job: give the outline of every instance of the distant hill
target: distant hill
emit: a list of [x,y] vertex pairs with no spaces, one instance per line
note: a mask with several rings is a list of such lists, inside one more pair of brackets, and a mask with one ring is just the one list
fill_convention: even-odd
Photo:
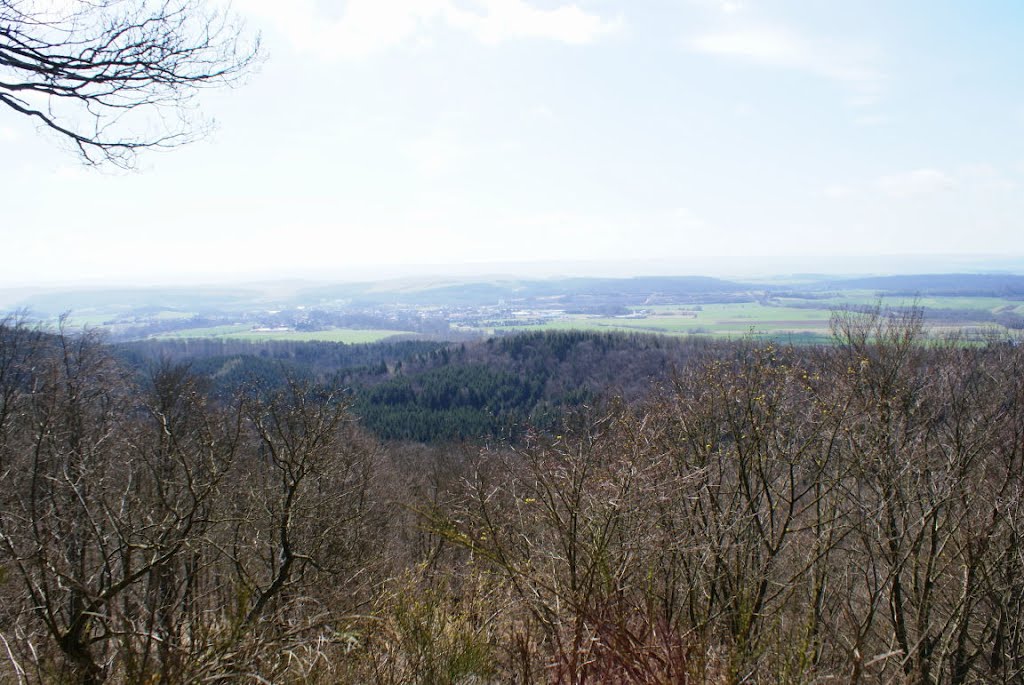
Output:
[[180,310],[187,311],[217,311],[234,310],[260,298],[260,291],[241,288],[206,288],[202,287],[188,288],[174,288],[95,289],[63,290],[52,290],[30,293],[11,302],[14,307],[25,308],[34,313],[54,315],[73,310],[107,309],[116,307],[136,311]]
[[924,275],[903,275],[868,277],[825,281],[819,284],[821,288],[835,290],[865,289],[882,291],[890,294],[899,295],[968,296],[1024,296],[1024,276],[1005,274],[926,274]]
[[10,310],[24,308],[34,313],[52,316],[70,310],[128,311],[144,314],[165,310],[201,313],[239,311],[261,307],[316,306],[340,301],[356,306],[368,306],[402,304],[417,306],[487,306],[499,303],[549,301],[624,304],[641,304],[648,298],[667,297],[697,302],[733,301],[753,289],[762,290],[760,286],[702,276],[667,276],[659,277],[466,280],[415,279],[374,282],[308,285],[296,284],[243,284],[236,287],[222,286],[54,289],[34,290],[28,289],[4,291],[3,307]]
[[296,299],[317,300],[346,299],[358,304],[380,304],[399,303],[416,305],[480,306],[512,301],[530,302],[557,298],[571,302],[615,298],[641,303],[648,297],[667,297],[716,301],[724,298],[729,300],[752,289],[748,284],[709,277],[693,276],[666,277],[607,278],[578,278],[527,280],[515,279],[481,282],[422,284],[418,286],[400,283],[388,284],[341,284],[307,289],[297,294]]

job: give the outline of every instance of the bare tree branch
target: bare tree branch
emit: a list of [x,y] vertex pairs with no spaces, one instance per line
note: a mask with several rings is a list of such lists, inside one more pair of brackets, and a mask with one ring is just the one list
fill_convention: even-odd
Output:
[[68,141],[87,164],[109,163],[125,168],[133,166],[138,149],[176,147],[203,136],[210,124],[195,116],[195,97],[202,88],[235,84],[259,58],[259,36],[247,37],[232,13],[207,7],[199,0],[73,0],[65,10],[56,9],[41,0],[0,0],[0,104],[31,118]]

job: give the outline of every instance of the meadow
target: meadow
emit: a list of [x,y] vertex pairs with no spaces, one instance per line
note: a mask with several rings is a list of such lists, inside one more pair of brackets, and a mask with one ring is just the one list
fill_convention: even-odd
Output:
[[355,289],[309,289],[289,295],[279,292],[223,293],[219,291],[169,292],[144,303],[135,292],[81,293],[70,299],[50,296],[23,301],[24,309],[41,315],[48,325],[56,325],[61,315],[70,311],[66,325],[101,329],[113,340],[175,340],[204,338],[252,341],[318,341],[368,344],[400,335],[449,340],[541,330],[617,331],[673,335],[699,335],[720,338],[773,338],[796,342],[823,342],[829,340],[829,322],[835,310],[881,307],[922,309],[927,330],[934,336],[960,332],[972,339],[982,339],[993,332],[1003,335],[1024,327],[1024,285],[1011,280],[995,282],[981,276],[951,275],[901,278],[868,286],[853,280],[848,287],[833,282],[775,284],[770,287],[721,281],[692,283],[689,278],[631,279],[585,279],[574,281],[432,283],[416,291],[402,283],[382,283]]
[[1006,332],[1006,327],[993,321],[994,316],[1001,313],[1024,315],[1024,302],[998,297],[941,296],[925,297],[879,297],[875,292],[863,291],[814,298],[780,297],[761,302],[635,307],[632,315],[612,317],[570,314],[541,323],[493,326],[494,332],[509,333],[524,330],[572,330],[646,332],[670,335],[707,335],[730,338],[750,336],[792,338],[804,341],[825,340],[829,335],[829,324],[834,311],[851,307],[860,308],[878,305],[897,308],[920,307],[924,312],[928,330],[938,335],[955,331],[986,332]]
[[394,336],[411,335],[408,331],[377,329],[360,329],[336,328],[319,331],[267,331],[253,330],[251,326],[242,324],[183,329],[152,336],[155,340],[210,338],[256,342],[271,341],[285,341],[302,342],[317,341],[356,344],[377,342]]

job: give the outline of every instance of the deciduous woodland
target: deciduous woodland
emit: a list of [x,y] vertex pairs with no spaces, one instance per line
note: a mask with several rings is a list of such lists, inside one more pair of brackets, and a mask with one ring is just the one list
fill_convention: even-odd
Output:
[[[662,380],[642,393],[565,382],[558,418],[529,428],[531,415],[519,416],[519,430],[478,439],[384,442],[354,416],[361,399],[344,374],[291,374],[280,362],[274,383],[265,376],[204,373],[168,353],[160,361],[134,365],[88,332],[44,331],[14,319],[0,327],[0,681],[15,683],[815,683],[1018,683],[1024,678],[1024,348],[1006,342],[972,345],[926,339],[917,313],[836,314],[831,346],[791,347],[749,342],[702,344],[662,359]],[[487,394],[512,384],[534,402],[547,398],[574,367],[571,355],[529,374],[518,366],[452,374],[456,397],[479,384]],[[396,364],[385,361],[370,392],[402,394]],[[495,414],[523,399],[510,396],[482,406]],[[624,363],[622,372],[639,378],[648,373]],[[407,380],[414,398],[427,381]],[[442,348],[421,349],[418,364]]]

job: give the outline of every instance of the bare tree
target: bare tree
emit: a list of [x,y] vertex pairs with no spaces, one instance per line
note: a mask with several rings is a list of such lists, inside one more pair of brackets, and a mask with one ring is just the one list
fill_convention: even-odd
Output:
[[507,669],[556,682],[776,682],[910,683],[924,685],[1020,681],[1023,591],[1021,545],[1024,357],[1014,345],[966,346],[957,341],[936,343],[923,336],[920,311],[874,311],[836,315],[834,346],[813,350],[737,345],[727,354],[700,360],[677,373],[672,387],[645,403],[555,439],[537,436],[522,449],[484,453],[463,491],[428,509],[429,524],[469,554],[470,566],[495,569],[513,587],[505,626],[494,631],[526,655],[511,654]]
[[0,0],[0,104],[32,118],[70,142],[88,164],[107,162],[130,168],[139,149],[176,147],[200,137],[208,125],[195,117],[194,98],[200,88],[234,83],[251,67],[259,52],[259,37],[247,38],[231,14],[204,6],[200,0],[75,0],[52,2],[45,0]]
[[[0,450],[4,470],[0,474],[0,563],[10,574],[1,626],[13,630],[38,679],[98,683],[121,671],[133,676],[171,675],[182,644],[191,644],[179,622],[194,602],[189,563],[213,522],[211,510],[238,444],[238,420],[222,429],[182,373],[171,369],[157,375],[152,399],[139,406],[128,376],[92,335],[71,336],[62,331],[36,344],[30,355],[17,357],[5,375],[2,395],[13,400],[14,430]],[[22,328],[0,328],[0,335],[24,348],[33,333]]]
[[373,545],[375,504],[371,491],[378,445],[363,434],[349,412],[347,399],[340,391],[289,378],[282,387],[269,390],[252,386],[241,403],[248,440],[244,457],[237,460],[220,503],[226,524],[215,541],[222,563],[215,581],[221,593],[215,607],[224,629],[205,658],[203,677],[212,681],[229,680],[242,674],[257,674],[265,682],[279,682],[285,672],[298,672],[322,662],[321,646],[335,644],[335,622],[355,608],[366,593],[380,551]]
[[14,319],[0,322],[0,651],[0,681],[10,674],[34,682],[191,682],[227,680],[246,674],[261,674],[275,681],[287,672],[309,675],[324,660],[320,651],[336,644],[334,622],[367,600],[378,553],[372,541],[379,522],[371,489],[378,446],[358,430],[342,394],[290,380],[285,388],[227,401],[211,400],[203,382],[185,366],[162,362],[143,380],[128,372],[93,333],[44,332]]
[[[924,336],[919,311],[876,310],[836,315],[834,345],[812,349],[730,344],[679,369],[671,384],[643,403],[608,402],[565,422],[559,434],[532,432],[519,444],[477,450],[404,447],[385,459],[348,410],[350,397],[336,388],[294,379],[242,388],[234,400],[216,397],[185,367],[161,363],[146,381],[133,376],[92,336],[45,332],[14,318],[0,324],[0,682],[373,682],[382,685],[481,681],[574,683],[894,683],[920,685],[1023,682],[1024,660],[1024,349],[1010,344],[968,345]],[[402,516],[387,500],[413,505]]]

